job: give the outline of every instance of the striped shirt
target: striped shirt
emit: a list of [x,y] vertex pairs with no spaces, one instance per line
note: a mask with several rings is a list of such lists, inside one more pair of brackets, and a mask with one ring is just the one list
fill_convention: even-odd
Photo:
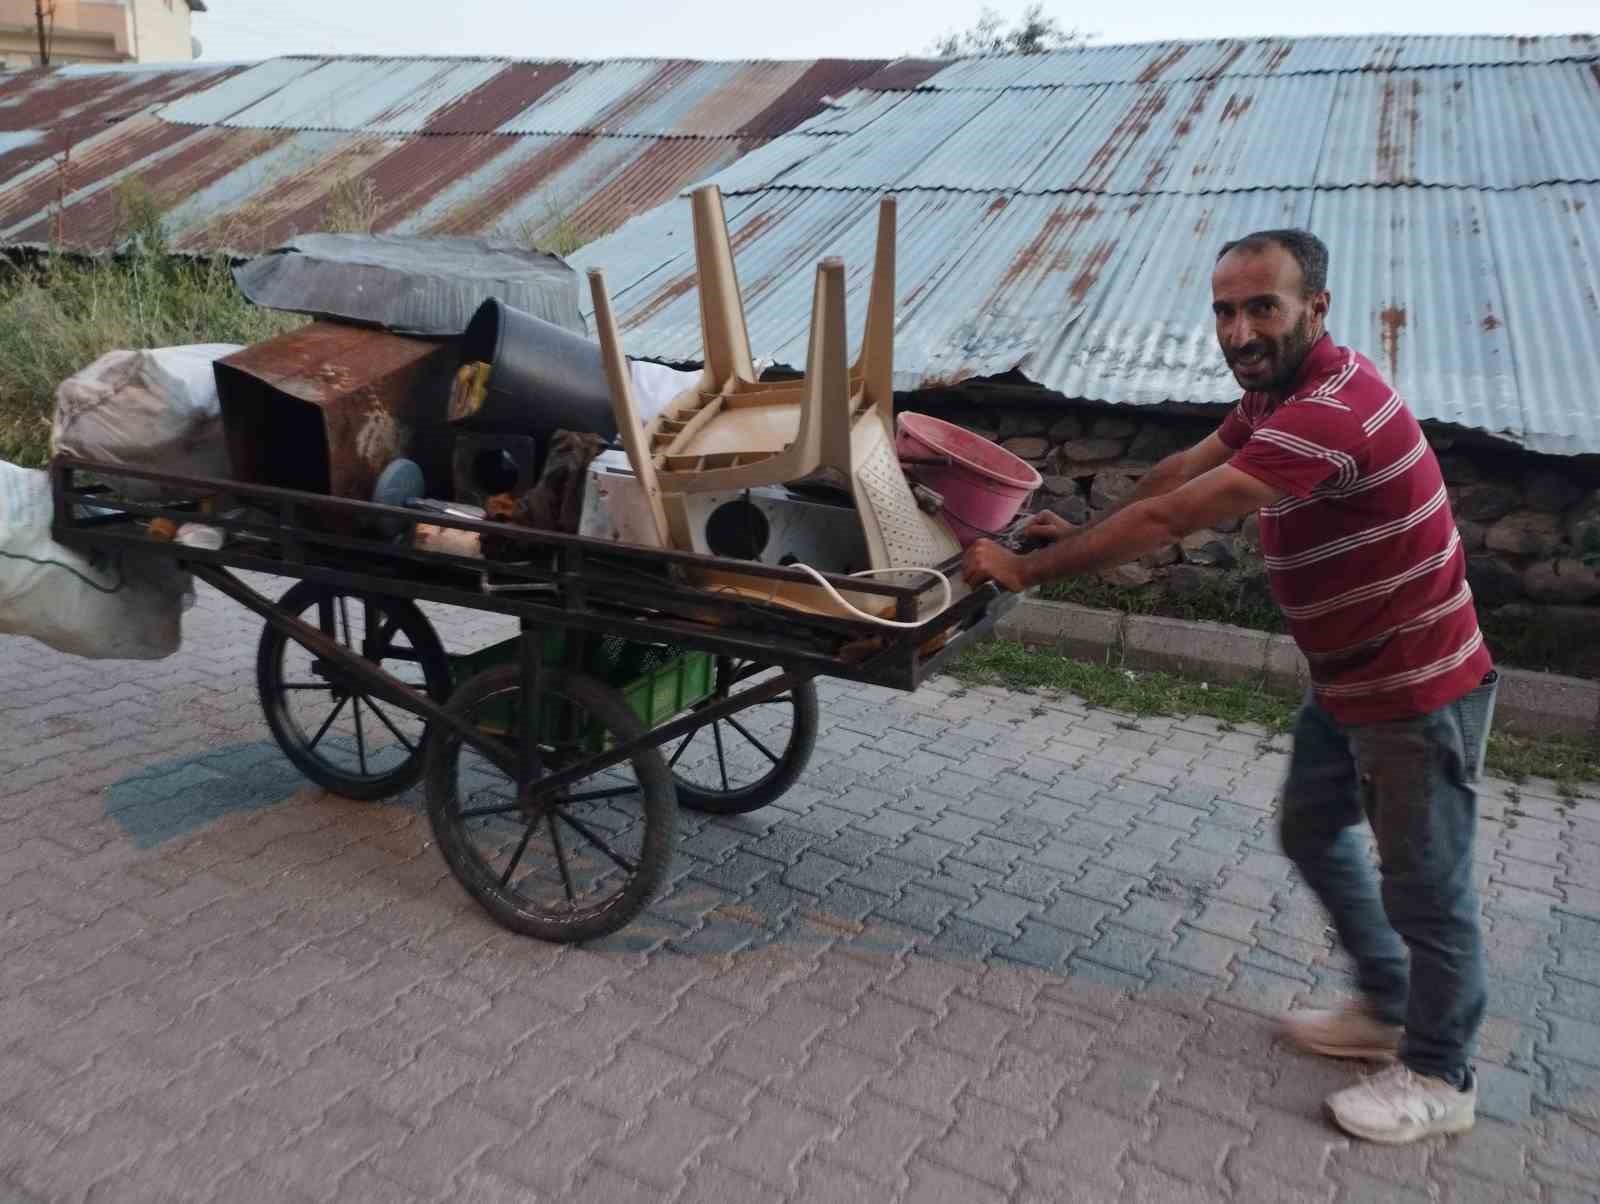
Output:
[[1294,390],[1279,403],[1262,393],[1247,393],[1225,420],[1218,435],[1234,453],[1230,465],[1286,493],[1283,500],[1260,511],[1261,543],[1272,591],[1308,661],[1318,702],[1342,724],[1353,725],[1417,717],[1454,702],[1479,684],[1491,667],[1465,574],[1465,558],[1438,463],[1411,411],[1366,358],[1323,335],[1307,356]]

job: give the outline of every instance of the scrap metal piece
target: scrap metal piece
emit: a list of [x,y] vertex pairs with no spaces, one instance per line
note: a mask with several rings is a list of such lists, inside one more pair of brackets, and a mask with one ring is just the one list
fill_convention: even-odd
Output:
[[374,325],[398,333],[424,337],[453,337],[462,333],[476,310],[491,297],[572,333],[585,335],[576,273],[555,254],[532,250],[508,241],[474,237],[314,233],[301,236],[236,268],[233,275],[242,293],[256,305],[324,318]]
[[419,463],[430,494],[450,496],[449,431],[444,415],[456,354],[453,342],[421,340],[348,324],[315,322],[216,361],[215,370],[232,475],[238,481],[297,489],[365,501],[370,499],[380,473],[392,461],[403,456]]

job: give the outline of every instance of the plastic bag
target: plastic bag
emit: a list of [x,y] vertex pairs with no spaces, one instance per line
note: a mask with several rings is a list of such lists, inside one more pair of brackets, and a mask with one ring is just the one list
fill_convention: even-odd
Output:
[[[108,352],[58,386],[51,441],[54,451],[91,460],[178,475],[227,477],[228,460],[212,363],[242,348],[231,344],[203,344],[149,350]],[[159,487],[130,480],[118,485],[125,497],[158,497]]]
[[51,539],[52,501],[48,474],[0,461],[0,632],[32,637],[62,652],[98,659],[156,660],[176,652],[181,642],[181,619],[191,580],[170,561],[86,556]]

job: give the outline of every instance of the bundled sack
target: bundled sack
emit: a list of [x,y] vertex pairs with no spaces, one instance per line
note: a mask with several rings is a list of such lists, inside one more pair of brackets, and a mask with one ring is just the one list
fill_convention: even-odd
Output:
[[[228,461],[213,366],[214,361],[242,349],[233,344],[201,344],[148,350],[108,352],[58,386],[51,444],[55,452],[100,462],[182,476],[228,477]],[[153,498],[161,492],[152,484],[129,480],[118,490],[131,498]]]
[[181,613],[190,598],[190,579],[170,562],[129,557],[89,557],[51,539],[52,499],[48,474],[0,461],[0,633],[27,635],[65,653],[97,659],[154,660],[177,652],[181,638]]

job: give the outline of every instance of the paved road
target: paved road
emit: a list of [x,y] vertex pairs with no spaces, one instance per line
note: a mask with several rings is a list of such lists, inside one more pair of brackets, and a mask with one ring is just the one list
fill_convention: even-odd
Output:
[[[1129,721],[1061,699],[935,682],[912,697],[828,684],[818,756],[798,787],[755,816],[710,822],[684,814],[670,886],[634,927],[598,946],[561,949],[495,928],[446,873],[413,795],[389,804],[354,804],[306,787],[268,742],[253,690],[254,620],[214,595],[201,596],[181,655],[150,665],[96,665],[0,636],[0,1178],[0,1200],[757,1201],[1597,1200],[1600,1189],[1600,801],[1564,805],[1547,785],[1488,785],[1477,862],[1486,897],[1493,996],[1481,1054],[1482,1113],[1471,1137],[1391,1151],[1347,1143],[1320,1118],[1320,1099],[1350,1072],[1275,1044],[1271,1019],[1292,1002],[1334,1001],[1349,984],[1315,904],[1276,849],[1271,814],[1282,751],[1206,719]],[[484,619],[451,615],[444,627],[460,647],[488,637]]]

